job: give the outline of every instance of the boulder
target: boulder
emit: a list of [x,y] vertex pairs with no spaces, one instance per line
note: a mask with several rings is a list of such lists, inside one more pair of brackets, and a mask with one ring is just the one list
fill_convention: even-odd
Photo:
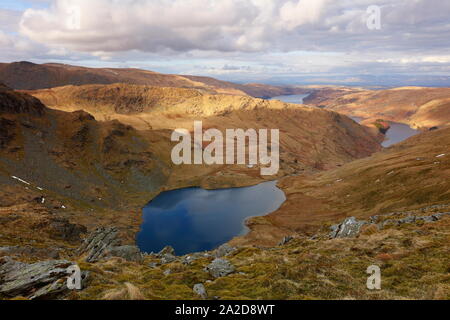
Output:
[[160,261],[162,265],[174,262],[177,260],[177,257],[172,254],[168,253],[166,254],[165,254],[161,257],[161,261]]
[[207,293],[206,289],[203,284],[195,284],[193,288],[194,293],[195,293],[203,299],[207,299]]
[[66,281],[68,274],[67,269],[75,263],[64,260],[60,260],[44,261],[32,264],[28,264],[15,261],[9,257],[0,258],[0,294],[10,297],[21,296],[35,298],[49,296],[59,294],[67,290]]
[[368,223],[365,221],[359,221],[354,217],[350,217],[346,219],[341,224],[333,225],[331,228],[330,238],[349,238],[358,236],[361,229],[361,227]]
[[225,259],[217,258],[210,264],[206,267],[205,266],[205,271],[210,273],[214,278],[218,278],[226,276],[234,272],[235,272],[235,268],[229,261]]
[[213,255],[217,258],[221,258],[227,256],[237,249],[227,244],[224,244],[222,245],[214,251]]
[[126,246],[109,247],[105,252],[105,256],[110,256],[119,257],[124,259],[128,261],[138,262],[142,262],[143,260],[143,256],[138,247],[136,246],[128,245],[124,245]]
[[175,251],[173,247],[169,246],[167,246],[163,248],[158,254],[160,256],[164,256],[162,255],[168,254],[175,255]]

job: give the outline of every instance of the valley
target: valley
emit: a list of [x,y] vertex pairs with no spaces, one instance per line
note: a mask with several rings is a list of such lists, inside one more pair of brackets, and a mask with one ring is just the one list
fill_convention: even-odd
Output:
[[[164,75],[134,70],[95,70],[59,65],[19,65],[1,65],[17,71],[0,74],[19,91],[4,85],[0,86],[0,266],[9,264],[11,259],[30,264],[57,258],[73,261],[92,275],[84,291],[64,293],[71,299],[198,299],[192,289],[197,283],[205,284],[208,294],[223,299],[245,299],[448,298],[448,258],[450,186],[450,132],[445,106],[447,89],[404,88],[381,91],[347,88],[284,88],[259,85],[234,85],[203,77]],[[232,229],[237,230],[210,245],[177,253],[167,246],[159,253],[142,253],[134,247],[146,228],[142,208],[171,192],[184,193],[194,186],[204,193],[253,186],[258,189],[265,183],[276,184],[285,197],[278,207],[271,207],[258,214],[243,212]],[[280,129],[280,170],[276,176],[263,176],[259,165],[175,165],[171,159],[171,150],[177,143],[170,140],[173,129],[184,128],[194,134],[194,121],[203,121],[203,131],[214,128],[225,134],[227,129]],[[408,225],[376,226],[370,223],[352,237],[334,238],[329,236],[330,227],[351,217],[363,221],[372,221],[374,216],[404,218],[415,215]],[[423,130],[420,134],[381,148],[386,136],[371,124],[380,119],[404,123]],[[365,265],[370,262],[383,265],[388,271],[387,283],[401,283],[371,294],[364,290]],[[290,93],[304,96],[306,105],[256,98],[252,96],[279,96]],[[176,230],[176,220],[163,220],[160,228],[149,232]],[[0,283],[0,297],[33,297],[28,290],[12,296]],[[34,81],[28,68],[37,68],[42,82]],[[34,85],[22,83],[21,67]],[[45,287],[42,299],[55,294],[54,289]],[[345,115],[366,119],[360,125]],[[214,206],[194,213],[210,214]],[[160,248],[166,245],[159,239],[151,239]],[[420,276],[414,279],[408,268],[416,270]],[[420,293],[414,287],[424,286],[428,289]],[[218,266],[214,265],[216,259],[226,259]],[[222,203],[224,218],[228,209]],[[247,232],[239,232],[239,225]]]

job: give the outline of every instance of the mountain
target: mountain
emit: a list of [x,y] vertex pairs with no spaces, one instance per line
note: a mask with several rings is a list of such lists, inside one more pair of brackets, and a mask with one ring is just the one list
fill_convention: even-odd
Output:
[[371,90],[344,88],[333,88],[319,89],[305,99],[305,103],[324,107],[347,115],[360,117],[368,119],[373,122],[378,119],[405,123],[415,128],[426,128],[446,126],[450,123],[450,110],[449,106],[450,98],[450,88],[401,87],[399,88],[384,90]]
[[194,120],[203,120],[205,127],[222,129],[231,128],[281,128],[281,151],[290,158],[297,158],[299,162],[310,168],[330,168],[356,158],[367,156],[379,149],[378,141],[370,131],[344,116],[329,111],[276,101],[271,101],[244,96],[208,94],[191,89],[165,88],[134,85],[115,84],[109,85],[69,86],[28,92],[51,108],[66,111],[83,110],[90,113],[98,120],[107,120],[116,119],[139,130],[159,129],[163,130],[181,128],[192,128]]
[[[263,181],[259,169],[242,166],[176,166],[171,162],[170,153],[174,144],[169,139],[174,128],[191,128],[194,120],[204,120],[204,128],[281,128],[281,163],[280,176],[297,172],[312,172],[334,167],[355,159],[367,156],[380,149],[378,142],[367,130],[346,117],[333,112],[241,96],[209,95],[190,89],[165,88],[131,85],[90,86],[57,88],[47,96],[62,102],[62,106],[50,105],[53,109],[49,109],[37,99],[23,92],[17,92],[3,86],[0,92],[0,120],[2,124],[0,131],[0,196],[4,207],[27,204],[31,212],[43,206],[33,200],[44,196],[46,210],[82,224],[90,229],[95,226],[112,224],[122,227],[128,239],[132,239],[139,228],[141,207],[161,191],[192,186],[211,188],[235,187],[254,184]],[[39,242],[40,234],[29,235]]]
[[[368,130],[345,116],[332,111],[252,98],[247,96],[213,95],[193,89],[151,87],[143,85],[114,84],[104,85],[71,86],[30,92],[36,97],[0,85],[0,226],[0,299],[40,294],[46,298],[85,299],[198,299],[192,288],[203,282],[209,296],[227,299],[446,299],[449,290],[442,282],[448,274],[449,219],[445,216],[450,204],[450,163],[449,159],[450,127],[427,132],[380,152],[380,146]],[[172,128],[191,128],[193,120],[203,120],[205,128],[281,128],[281,168],[278,184],[288,198],[281,208],[270,215],[248,220],[250,233],[231,242],[231,252],[226,258],[236,271],[229,276],[216,278],[204,271],[221,251],[194,254],[165,261],[158,255],[146,255],[136,262],[117,257],[87,262],[85,255],[74,249],[80,246],[84,235],[100,226],[117,227],[122,243],[131,245],[142,221],[141,208],[162,191],[191,186],[214,188],[245,186],[263,181],[257,169],[244,166],[174,166],[170,159]],[[30,277],[30,273],[39,275],[36,266],[42,267],[58,258],[75,260],[83,271],[90,271],[84,290],[66,292]],[[371,215],[376,215],[387,228],[367,223],[355,237],[330,238],[330,226],[350,216],[369,221]],[[373,292],[366,289],[368,264],[380,266],[383,271],[383,290]],[[11,274],[37,285],[15,292],[7,289],[20,283]],[[399,224],[404,218],[413,223]]]
[[30,90],[50,88],[69,85],[104,84],[123,83],[156,86],[162,87],[193,88],[210,93],[217,93],[237,95],[249,95],[257,97],[270,97],[292,93],[301,94],[310,91],[307,89],[292,87],[281,87],[259,84],[254,84],[244,85],[223,81],[208,77],[173,75],[165,74],[144,70],[129,68],[122,69],[118,68],[91,68],[52,63],[48,64],[36,64],[29,62],[15,62],[13,63],[0,63],[0,81],[14,89],[21,90]]
[[235,243],[246,243],[273,244],[284,235],[299,233],[314,234],[322,225],[330,225],[351,216],[361,219],[368,220],[371,216],[397,212],[403,212],[436,205],[450,205],[450,127],[438,130],[422,133],[364,159],[354,161],[335,169],[310,175],[286,177],[280,180],[279,185],[287,196],[287,200],[278,211],[248,223],[253,231]]

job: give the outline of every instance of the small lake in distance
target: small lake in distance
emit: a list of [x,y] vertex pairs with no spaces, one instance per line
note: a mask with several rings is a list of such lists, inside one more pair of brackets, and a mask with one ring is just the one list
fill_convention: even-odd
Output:
[[420,133],[420,131],[416,130],[405,124],[400,123],[390,122],[391,127],[386,134],[386,139],[382,144],[383,147],[389,147],[393,145],[401,142],[411,137]]
[[169,244],[174,248],[177,255],[181,255],[208,250],[212,250],[236,237],[247,233],[248,229],[245,225],[245,220],[250,217],[266,215],[277,210],[286,200],[284,193],[276,186],[276,180],[250,187],[212,190],[206,190],[199,188],[188,188],[165,192],[153,199],[143,210],[143,222],[141,230],[137,236],[137,244],[142,252],[158,252]]
[[299,104],[303,104],[305,98],[309,96],[311,94],[304,94],[300,95],[285,95],[273,97],[269,100],[279,100],[283,102],[290,103]]
[[[391,128],[387,132],[385,141],[381,145],[386,148],[403,141],[411,137],[420,133],[420,131],[412,128],[406,124],[393,122],[389,122]],[[351,116],[353,117],[349,117],[358,123],[362,122],[365,118]]]

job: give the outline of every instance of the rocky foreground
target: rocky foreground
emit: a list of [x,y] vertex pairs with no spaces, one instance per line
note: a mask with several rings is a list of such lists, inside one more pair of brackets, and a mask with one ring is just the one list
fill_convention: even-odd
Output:
[[[58,248],[64,260],[45,260],[32,263],[21,262],[40,252],[18,247],[0,247],[0,293],[2,299],[217,299],[444,299],[450,298],[450,254],[448,246],[450,238],[450,205],[436,205],[412,211],[391,213],[373,216],[368,221],[361,221],[351,216],[338,225],[324,226],[312,238],[296,234],[283,238],[278,246],[270,248],[261,248],[253,246],[235,247],[226,244],[213,251],[196,253],[179,257],[169,245],[159,253],[143,254],[134,246],[123,245],[116,228],[100,228],[88,235],[78,248]],[[370,291],[365,286],[367,277],[366,270],[371,265],[378,265],[382,271],[382,290]],[[68,268],[77,264],[82,269],[80,290],[67,289]]]

